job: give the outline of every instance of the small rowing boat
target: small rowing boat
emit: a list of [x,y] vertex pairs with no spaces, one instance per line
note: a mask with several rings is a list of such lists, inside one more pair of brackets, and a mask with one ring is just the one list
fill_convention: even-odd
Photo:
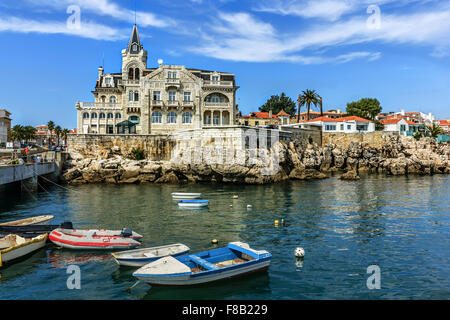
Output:
[[190,208],[207,207],[208,206],[210,201],[208,200],[182,200],[178,202],[178,205],[179,207]]
[[140,245],[140,243],[134,239],[139,239],[143,237],[127,228],[120,231],[110,230],[99,230],[95,229],[91,230],[84,230],[66,229],[58,228],[50,233],[49,238],[53,243],[61,247],[72,249],[84,249],[88,250],[93,249],[127,249],[134,248]]
[[64,222],[59,225],[38,225],[16,226],[0,226],[0,236],[5,236],[11,234],[15,234],[20,236],[24,238],[33,238],[37,236],[42,234],[49,233],[58,228],[72,229],[73,227],[71,222]]
[[16,227],[21,226],[40,225],[44,225],[48,224],[50,220],[51,220],[55,217],[51,215],[43,215],[41,216],[37,216],[19,220],[7,222],[5,223],[1,223],[0,226],[14,226]]
[[119,265],[124,266],[130,266],[139,267],[159,259],[166,256],[178,256],[186,254],[189,252],[190,248],[183,244],[172,244],[168,245],[155,247],[132,250],[121,252],[112,253],[113,258]]
[[4,264],[16,259],[23,257],[45,246],[48,235],[44,234],[31,239],[26,239],[14,234],[9,235],[0,239],[0,267]]
[[178,257],[168,256],[148,264],[136,270],[133,274],[137,279],[152,285],[192,285],[212,282],[236,277],[259,271],[267,270],[270,266],[271,254],[264,250],[255,250],[250,248],[248,244],[240,242],[231,242],[227,247],[215,249],[190,255],[185,255]]
[[171,194],[174,200],[175,199],[197,199],[201,198],[202,194],[200,193],[173,193]]

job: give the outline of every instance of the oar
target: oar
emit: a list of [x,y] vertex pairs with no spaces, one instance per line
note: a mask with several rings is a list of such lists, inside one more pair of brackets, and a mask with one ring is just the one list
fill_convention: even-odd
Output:
[[132,288],[134,288],[138,283],[139,285],[140,281],[139,279],[137,282],[132,285],[132,286],[125,290],[125,291],[130,292]]

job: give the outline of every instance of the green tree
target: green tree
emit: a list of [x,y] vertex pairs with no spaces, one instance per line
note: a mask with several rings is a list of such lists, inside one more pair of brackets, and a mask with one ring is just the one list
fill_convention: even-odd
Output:
[[296,109],[296,105],[294,101],[284,93],[281,93],[281,95],[273,95],[267,100],[265,104],[258,109],[262,112],[268,112],[271,110],[274,115],[278,114],[281,110],[283,110],[287,113],[291,115],[295,115]]
[[56,126],[54,130],[57,138],[57,145],[58,147],[60,142],[59,140],[62,133],[62,129],[59,125],[57,126]]
[[441,127],[433,123],[431,127],[427,127],[427,129],[430,134],[433,138],[437,138],[438,135],[443,134],[443,131]]
[[50,133],[50,143],[52,143],[52,138],[53,130],[55,129],[55,125],[53,121],[49,121],[47,124],[48,129]]
[[64,144],[66,147],[67,143],[67,138],[69,131],[67,128],[64,128],[62,131],[62,139],[63,137],[65,144]]
[[310,111],[311,105],[314,105],[315,107],[320,106],[321,114],[322,116],[323,114],[321,99],[323,99],[317,94],[315,90],[310,90],[308,89],[302,92],[300,107],[302,106],[306,106],[307,112],[307,121],[309,121],[310,117]]
[[16,125],[11,129],[10,136],[12,140],[13,141],[17,141],[21,142],[24,139],[25,133],[24,127],[20,125]]
[[375,118],[382,110],[380,103],[377,99],[371,98],[363,98],[363,99],[349,103],[347,103],[346,113],[350,116],[356,116],[375,121]]
[[24,127],[23,128],[23,139],[28,143],[29,140],[35,140],[36,138],[36,131],[37,131],[35,127],[31,126],[26,126]]

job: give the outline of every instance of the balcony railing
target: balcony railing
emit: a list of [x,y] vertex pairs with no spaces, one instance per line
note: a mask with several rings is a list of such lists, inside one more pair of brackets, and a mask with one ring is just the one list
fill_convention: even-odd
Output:
[[154,106],[158,106],[162,107],[163,105],[163,101],[161,100],[152,100],[151,105]]
[[220,108],[227,107],[231,107],[231,104],[228,102],[204,102],[204,105],[208,107],[222,107]]
[[179,101],[175,100],[169,100],[167,103],[168,106],[171,107],[175,107],[179,106]]
[[98,103],[94,102],[80,102],[76,105],[83,109],[95,108],[108,109],[121,109],[121,105],[117,103],[101,102]]
[[207,86],[232,86],[233,84],[233,82],[231,81],[216,81],[204,80],[204,85]]

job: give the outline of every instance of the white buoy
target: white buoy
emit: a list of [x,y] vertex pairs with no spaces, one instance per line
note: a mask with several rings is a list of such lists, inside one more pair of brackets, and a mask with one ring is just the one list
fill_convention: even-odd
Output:
[[305,255],[305,250],[303,248],[299,247],[298,246],[295,250],[295,256],[298,258],[303,258]]

